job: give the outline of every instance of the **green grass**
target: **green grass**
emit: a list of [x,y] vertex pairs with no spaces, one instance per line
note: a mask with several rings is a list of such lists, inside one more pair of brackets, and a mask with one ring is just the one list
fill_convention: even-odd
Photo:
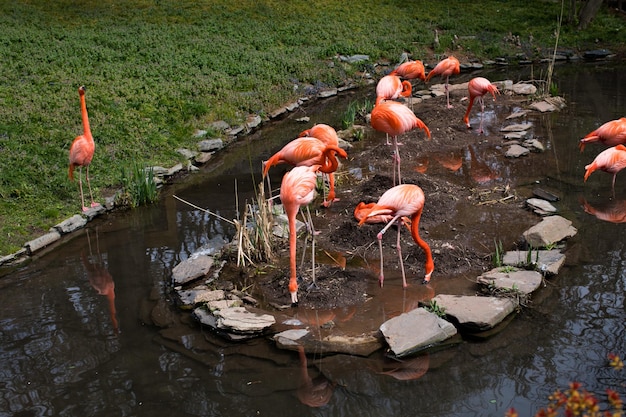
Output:
[[[182,158],[174,150],[180,147],[194,148],[193,131],[219,119],[236,125],[251,113],[263,115],[301,95],[306,84],[336,86],[363,68],[363,64],[352,66],[339,62],[337,55],[368,54],[374,62],[381,60],[396,62],[403,50],[429,62],[450,51],[478,57],[511,56],[521,52],[531,55],[551,50],[560,3],[540,0],[521,2],[489,0],[479,2],[452,0],[446,2],[418,1],[279,1],[247,2],[242,1],[128,0],[123,2],[107,0],[67,1],[27,0],[0,2],[0,256],[17,250],[23,243],[80,210],[77,185],[67,179],[68,151],[73,138],[82,133],[77,87],[85,84],[91,128],[98,147],[91,168],[92,184],[99,201],[105,190],[120,187],[120,166],[129,166],[137,159],[153,165],[172,166]],[[626,43],[622,20],[603,10],[586,32],[563,28],[560,43],[563,48],[597,48],[596,39],[609,48]],[[521,49],[503,39],[510,32],[521,37]],[[434,29],[439,31],[440,45],[433,50]]]

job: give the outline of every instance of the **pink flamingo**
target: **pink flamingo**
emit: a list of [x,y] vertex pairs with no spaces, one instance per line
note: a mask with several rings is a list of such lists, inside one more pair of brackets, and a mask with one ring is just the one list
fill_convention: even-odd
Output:
[[429,283],[434,268],[434,264],[430,247],[419,235],[419,223],[425,201],[425,197],[421,188],[416,185],[410,184],[401,184],[387,190],[359,223],[361,225],[366,222],[369,217],[385,215],[392,215],[393,217],[382,230],[378,233],[377,238],[379,243],[380,259],[380,270],[379,281],[381,288],[384,282],[383,263],[382,240],[383,235],[393,223],[399,222],[396,247],[402,272],[403,288],[407,287],[406,279],[401,250],[400,238],[401,224],[404,223],[403,216],[411,217],[411,233],[414,240],[424,251],[426,256],[425,267],[425,274],[424,283]]
[[[297,241],[296,228],[296,216],[301,207],[310,204],[315,197],[315,190],[317,178],[316,173],[320,167],[318,164],[311,166],[298,166],[289,171],[283,177],[280,189],[280,198],[288,218],[289,230],[290,272],[289,284],[288,288],[291,295],[292,306],[297,306],[298,302],[297,294],[298,286],[297,282],[296,259],[296,245]],[[315,263],[313,254],[313,282],[315,282]],[[309,225],[312,231],[312,224]],[[311,222],[310,215],[308,221]]]
[[595,130],[587,134],[584,138],[580,140],[579,145],[580,151],[583,152],[585,145],[589,143],[599,142],[607,146],[614,146],[620,144],[626,144],[626,118],[622,116],[622,118],[606,122]]
[[585,182],[594,171],[599,170],[612,174],[613,174],[612,185],[612,190],[614,195],[614,186],[617,173],[626,167],[626,147],[620,144],[602,151],[594,160],[591,164],[584,167],[586,171],[584,177]]
[[441,61],[430,71],[426,77],[425,82],[429,82],[432,77],[436,75],[441,75],[442,78],[445,77],[445,88],[447,100],[447,108],[449,109],[453,107],[450,103],[449,98],[449,77],[452,75],[456,75],[460,74],[460,64],[458,60],[453,55]]
[[[313,137],[321,141],[327,145],[332,146],[339,147],[339,139],[336,130],[327,124],[315,124],[312,128],[302,131],[299,135],[299,137]],[[329,207],[334,202],[339,201],[339,199],[335,197],[335,190],[334,171],[326,174],[328,176],[329,186],[329,193],[322,205],[325,207]],[[330,153],[334,158],[335,151]]]
[[385,133],[393,137],[394,151],[394,167],[393,171],[394,185],[396,172],[395,167],[397,163],[398,184],[401,182],[400,175],[400,159],[398,145],[402,145],[397,140],[397,136],[416,128],[423,129],[426,133],[429,140],[431,138],[431,134],[428,128],[413,112],[403,104],[391,101],[383,101],[376,105],[371,113],[371,125],[374,129]]
[[90,210],[85,205],[82,184],[82,167],[86,167],[86,178],[91,199],[91,207],[97,207],[101,204],[94,202],[92,191],[90,184],[89,171],[89,166],[92,160],[95,150],[95,143],[91,133],[88,116],[85,98],[85,92],[86,90],[84,86],[80,86],[78,90],[80,100],[83,129],[84,131],[82,135],[76,137],[72,142],[69,153],[69,179],[74,181],[74,171],[75,167],[79,167],[79,187],[83,212]]
[[493,96],[494,102],[496,98],[496,94],[500,94],[498,88],[488,80],[482,77],[477,77],[470,80],[468,84],[469,99],[469,103],[465,114],[463,120],[467,127],[467,128],[471,128],[469,120],[469,115],[475,99],[477,99],[481,107],[481,113],[479,133],[483,133],[483,124],[484,102],[483,96],[489,93]]
[[422,62],[418,60],[411,60],[403,63],[399,65],[396,69],[392,71],[389,75],[396,75],[408,80],[415,79],[419,79],[423,81],[426,79],[425,72],[425,68]]

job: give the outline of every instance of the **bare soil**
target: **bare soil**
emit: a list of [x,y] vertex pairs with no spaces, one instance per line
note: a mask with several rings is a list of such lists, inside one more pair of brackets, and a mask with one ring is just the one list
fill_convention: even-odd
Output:
[[[501,167],[515,165],[517,161],[506,158],[503,134],[497,133],[502,125],[513,123],[505,120],[505,116],[526,105],[527,97],[501,94],[495,104],[490,98],[485,100],[487,110],[497,108],[495,121],[485,121],[485,133],[477,132],[479,106],[472,111],[472,129],[466,128],[462,120],[468,102],[462,98],[466,91],[451,92],[452,109],[446,108],[446,96],[433,98],[414,105],[415,114],[431,129],[432,137],[429,141],[422,130],[417,129],[399,137],[403,183],[417,184],[425,192],[426,200],[420,224],[420,234],[432,248],[435,267],[430,284],[435,290],[468,294],[475,292],[475,277],[492,268],[496,240],[506,248],[517,244],[522,232],[539,221],[539,217],[524,208],[524,199],[517,195],[510,175],[504,175]],[[385,191],[393,186],[391,153],[392,147],[386,144],[385,135],[366,126],[365,138],[353,144],[337,173],[337,201],[329,208],[322,208],[322,195],[311,205],[314,225],[319,233],[316,237],[316,288],[308,289],[312,281],[309,240],[306,260],[301,264],[305,233],[301,233],[298,248],[299,302],[302,307],[326,310],[359,305],[367,300],[367,288],[378,281],[379,251],[376,236],[384,224],[359,226],[352,213],[359,202],[375,202]],[[290,301],[287,287],[289,274],[287,239],[276,239],[276,262],[248,272],[261,299],[274,306],[289,306]],[[401,246],[409,287],[423,285],[425,255],[414,242],[407,229],[401,232]],[[396,244],[397,229],[394,225],[383,237],[385,284],[401,280]],[[542,158],[541,154],[532,154],[524,158]]]

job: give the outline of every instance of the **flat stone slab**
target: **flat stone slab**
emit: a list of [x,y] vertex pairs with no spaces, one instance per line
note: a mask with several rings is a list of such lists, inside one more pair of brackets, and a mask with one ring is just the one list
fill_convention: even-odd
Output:
[[385,322],[379,328],[391,350],[396,357],[402,357],[435,345],[457,334],[457,330],[454,325],[423,308],[418,308],[406,313],[404,313]]
[[212,302],[226,299],[225,298],[225,294],[223,290],[210,290],[207,288],[200,287],[189,290],[184,290],[178,291],[178,295],[182,303],[187,306],[192,306],[196,304]]
[[213,313],[217,320],[217,327],[221,329],[229,329],[241,333],[255,333],[260,332],[276,323],[274,316],[267,314],[263,314],[251,312],[243,307],[232,307],[229,308],[217,310]]
[[504,268],[496,268],[484,273],[477,278],[477,282],[482,285],[491,286],[504,290],[516,290],[523,294],[529,294],[538,289],[542,282],[543,277],[538,271],[525,270],[512,267]]
[[522,146],[517,144],[512,144],[505,153],[505,157],[510,158],[517,158],[519,157],[528,155],[530,152],[530,150]]
[[77,214],[52,227],[61,234],[67,234],[75,231],[82,228],[87,224],[88,220],[84,217],[78,214]]
[[469,296],[440,294],[432,299],[443,309],[446,316],[452,316],[458,321],[459,325],[468,330],[473,331],[483,331],[491,329],[502,322],[507,316],[515,311],[517,307],[517,302],[510,298],[484,296]]
[[213,256],[203,255],[193,255],[182,262],[172,269],[172,279],[175,285],[181,285],[207,275],[214,262]]
[[530,198],[526,200],[526,204],[536,213],[540,215],[546,215],[553,214],[557,212],[557,208],[553,206],[550,202],[539,198]]
[[299,347],[303,347],[305,352],[321,354],[339,353],[366,357],[383,347],[383,340],[373,332],[359,335],[352,335],[332,334],[320,338],[306,329],[291,329],[275,334],[273,338],[278,348],[289,350],[298,351]]
[[[503,256],[502,265],[519,266],[524,266],[531,265],[537,270],[545,274],[556,275],[565,262],[565,255],[558,250],[555,249],[551,250],[535,250],[530,252],[526,251],[507,251]],[[530,263],[528,261],[530,257]]]
[[48,233],[26,243],[24,246],[30,255],[39,250],[55,242],[60,239],[61,235],[58,231],[55,230]]
[[577,229],[572,226],[572,222],[558,215],[544,217],[542,221],[529,229],[523,233],[523,237],[530,246],[534,248],[539,248],[548,246],[573,236],[577,233]]

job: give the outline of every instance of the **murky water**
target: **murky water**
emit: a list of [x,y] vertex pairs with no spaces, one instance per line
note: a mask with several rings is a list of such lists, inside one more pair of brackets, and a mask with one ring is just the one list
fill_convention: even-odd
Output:
[[[626,206],[625,179],[618,175],[615,199],[611,197],[609,174],[593,173],[586,185],[581,182],[585,167],[600,149],[590,145],[581,155],[576,141],[602,123],[626,115],[625,79],[619,66],[603,64],[558,66],[555,78],[569,105],[564,111],[542,116],[540,129],[546,132],[547,155],[520,161],[528,175],[528,185],[518,184],[519,190],[540,185],[556,192],[563,198],[557,205],[565,217],[572,220],[580,233],[570,244],[569,263],[501,333],[487,340],[471,341],[398,364],[385,360],[380,352],[366,358],[343,355],[301,358],[297,353],[281,351],[262,339],[231,345],[190,323],[163,331],[149,323],[165,324],[182,319],[172,313],[164,289],[170,269],[199,248],[219,246],[234,230],[226,223],[164,195],[161,204],[127,213],[116,213],[94,222],[89,229],[68,238],[63,245],[0,279],[0,416],[271,416],[314,415],[337,416],[501,416],[512,406],[523,415],[533,415],[555,388],[565,388],[571,380],[581,381],[588,390],[600,393],[610,386],[625,395],[624,377],[605,366],[608,352],[624,355],[626,312],[624,308],[626,243],[621,224],[603,220],[601,212],[623,214]],[[301,130],[303,125],[287,120],[263,129],[228,153],[215,158],[205,170],[167,191],[229,219],[237,216],[235,195],[246,196],[252,191],[251,172],[258,172],[259,161]],[[310,121],[338,125],[348,99],[327,99]],[[488,152],[478,147],[461,158],[497,171]],[[504,72],[490,75],[493,80],[505,78]]]

